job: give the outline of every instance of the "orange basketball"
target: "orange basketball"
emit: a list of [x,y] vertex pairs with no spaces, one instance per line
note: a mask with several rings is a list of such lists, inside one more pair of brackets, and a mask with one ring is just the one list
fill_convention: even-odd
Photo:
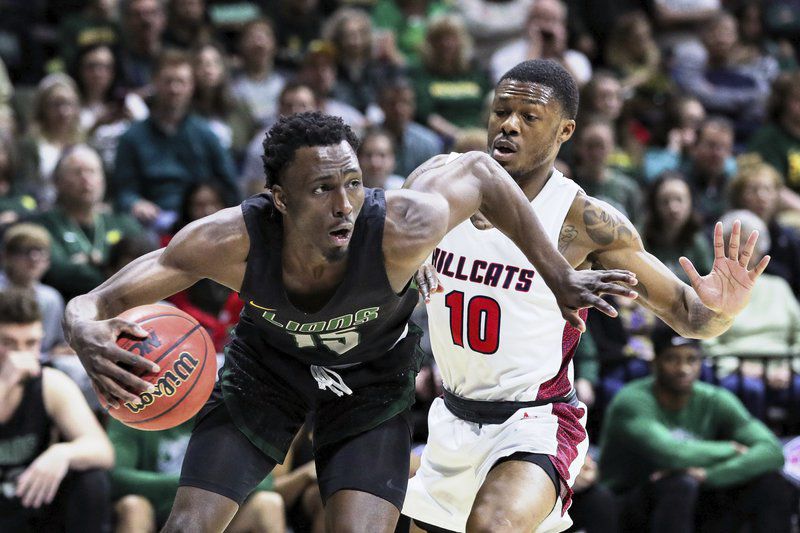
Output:
[[215,383],[216,365],[216,350],[208,333],[193,317],[174,307],[156,304],[137,307],[122,313],[119,318],[137,323],[151,334],[145,339],[137,339],[123,334],[116,343],[124,349],[138,354],[157,363],[161,370],[157,373],[144,373],[141,378],[155,385],[156,391],[140,393],[140,403],[124,402],[117,408],[109,408],[109,414],[126,425],[143,430],[160,430],[174,427],[188,420],[198,412],[208,399]]

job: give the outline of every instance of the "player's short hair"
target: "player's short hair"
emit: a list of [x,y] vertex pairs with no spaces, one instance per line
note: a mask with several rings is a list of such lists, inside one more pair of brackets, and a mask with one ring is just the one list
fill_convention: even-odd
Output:
[[43,227],[37,224],[31,223],[20,223],[14,225],[7,229],[3,236],[3,251],[6,253],[13,252],[27,248],[41,248],[49,251],[51,244],[51,238],[47,230]]
[[0,325],[7,324],[29,324],[42,321],[40,308],[37,301],[35,293],[32,289],[11,288],[0,291]]
[[559,63],[550,59],[536,59],[522,62],[518,64],[503,75],[497,84],[507,79],[521,82],[534,83],[546,86],[552,89],[562,108],[562,114],[567,118],[574,120],[577,116],[579,100],[579,93],[577,85],[571,74]]
[[346,140],[356,152],[359,145],[358,138],[351,128],[339,117],[329,115],[316,111],[297,114],[280,118],[276,124],[267,132],[263,145],[264,152],[262,156],[267,188],[280,183],[281,174],[287,165],[293,160],[295,152],[302,147],[307,147],[335,145]]

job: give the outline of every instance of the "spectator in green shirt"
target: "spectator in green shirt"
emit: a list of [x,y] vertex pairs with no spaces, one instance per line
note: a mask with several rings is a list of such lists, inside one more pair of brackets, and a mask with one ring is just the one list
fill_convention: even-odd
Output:
[[676,171],[666,171],[649,187],[645,203],[645,220],[641,233],[645,247],[676,275],[685,282],[689,282],[688,277],[678,261],[680,257],[685,256],[698,266],[699,271],[706,272],[711,270],[713,253],[709,239],[702,233],[702,219],[694,208],[690,187],[682,174]]
[[397,48],[402,55],[408,67],[417,67],[420,63],[420,53],[423,46],[427,26],[431,18],[449,12],[448,2],[437,0],[379,0],[372,11],[372,19],[376,27],[386,32],[382,35],[393,36]]
[[483,127],[485,121],[482,117],[485,96],[492,89],[486,72],[474,63],[472,41],[461,18],[455,15],[442,15],[429,22],[425,43],[422,50],[422,66],[411,73],[415,85],[418,103],[417,114],[419,121],[429,127],[442,137],[452,142],[465,127]]
[[[115,450],[116,464],[111,474],[111,488],[117,520],[116,533],[131,533],[152,532],[164,524],[170,512],[178,487],[181,467],[194,423],[192,419],[176,427],[161,431],[142,431],[131,428],[111,418],[108,428],[108,433]],[[230,533],[248,532],[269,533],[282,533],[286,530],[283,499],[279,494],[269,491],[272,487],[272,476],[268,476],[255,490],[242,506],[226,531]]]
[[784,178],[786,185],[795,192],[800,192],[800,70],[792,73],[783,74],[774,82],[767,109],[768,117],[768,122],[754,133],[749,144],[749,149],[760,154],[764,161],[775,167]]
[[135,122],[119,140],[113,183],[118,208],[129,213],[145,224],[153,224],[159,229],[169,228],[175,220],[184,192],[190,185],[199,181],[210,180],[217,182],[225,191],[227,205],[238,203],[238,192],[233,161],[205,120],[189,111],[194,87],[193,73],[190,58],[182,52],[171,50],[162,54],[154,74],[155,94],[150,116],[142,121]]
[[619,210],[633,222],[638,223],[641,200],[641,193],[637,184],[634,180],[609,164],[616,145],[615,134],[612,123],[602,119],[595,119],[581,125],[577,133],[576,145],[577,165],[575,173],[575,180],[587,194],[607,202]]
[[654,375],[631,383],[620,391],[608,409],[602,430],[600,463],[601,481],[620,497],[621,521],[626,531],[692,532],[696,526],[714,526],[714,531],[736,531],[745,523],[750,523],[751,531],[766,532],[789,531],[795,497],[792,488],[780,474],[784,459],[780,445],[775,436],[759,421],[752,417],[733,394],[722,388],[698,382],[702,357],[698,341],[681,337],[665,327],[654,334]]
[[55,170],[56,207],[40,215],[34,220],[46,228],[52,237],[51,256],[51,266],[44,278],[45,282],[58,290],[66,300],[79,294],[83,294],[97,286],[105,280],[103,269],[107,265],[109,249],[124,236],[143,233],[141,227],[131,216],[111,212],[101,203],[105,193],[105,180],[100,158],[94,150],[85,145],[78,145],[66,151]]

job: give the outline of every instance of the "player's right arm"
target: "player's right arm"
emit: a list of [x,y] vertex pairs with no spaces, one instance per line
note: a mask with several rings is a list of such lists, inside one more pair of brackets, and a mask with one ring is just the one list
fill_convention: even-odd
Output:
[[[158,367],[147,359],[118,347],[115,340],[123,333],[139,337],[147,337],[146,331],[137,325],[114,317],[130,308],[159,301],[185,289],[204,277],[212,279],[236,291],[240,289],[244,273],[249,241],[241,209],[237,206],[219,212],[189,225],[176,234],[167,247],[147,254],[133,261],[97,288],[70,301],[64,314],[64,330],[66,339],[78,355],[96,390],[111,402],[120,401],[137,401],[136,393],[145,391],[152,385],[135,375],[136,371],[157,371]],[[130,371],[120,367],[119,362],[130,367]]]
[[578,313],[578,309],[593,306],[614,317],[617,312],[598,295],[606,293],[635,297],[635,292],[614,282],[635,284],[636,280],[627,269],[613,272],[576,272],[552,244],[528,200],[508,173],[485,152],[468,152],[447,163],[448,156],[434,157],[412,173],[407,180],[403,190],[387,192],[387,229],[384,234],[384,252],[391,281],[394,275],[404,282],[409,279],[445,234],[480,210],[493,225],[511,239],[524,254],[554,293],[563,317],[573,326],[583,330],[585,326]]
[[572,264],[581,264],[585,259],[603,268],[627,268],[638,277],[637,289],[640,303],[652,311],[682,336],[696,338],[708,338],[718,336],[729,328],[734,318],[748,303],[753,285],[769,261],[769,256],[762,259],[751,271],[748,267],[758,235],[755,231],[740,250],[740,223],[734,222],[727,257],[724,248],[722,224],[717,222],[714,234],[715,255],[713,269],[708,275],[701,277],[688,259],[684,257],[680,261],[691,282],[690,286],[681,281],[657,258],[646,251],[635,227],[618,211],[606,203],[584,195],[578,195],[563,226],[559,240],[559,248]]

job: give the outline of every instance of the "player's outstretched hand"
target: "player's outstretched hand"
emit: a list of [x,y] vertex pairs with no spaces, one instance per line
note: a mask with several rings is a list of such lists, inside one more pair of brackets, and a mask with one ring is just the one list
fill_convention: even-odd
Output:
[[594,307],[611,317],[617,317],[617,311],[607,302],[600,297],[605,294],[614,295],[629,298],[635,298],[639,295],[629,287],[638,284],[635,274],[625,270],[584,270],[578,271],[570,269],[567,274],[567,279],[551,288],[556,298],[558,305],[565,320],[580,331],[585,333],[586,327],[578,312],[581,308]]
[[758,238],[758,232],[753,230],[740,252],[741,223],[736,219],[733,226],[726,258],[725,253],[722,222],[717,222],[714,232],[714,249],[715,257],[712,270],[708,275],[701,277],[689,259],[683,256],[678,260],[687,274],[693,288],[704,305],[711,310],[721,315],[729,317],[737,315],[749,302],[751,292],[757,278],[763,273],[769,262],[771,256],[766,256],[750,271],[748,267]]
[[415,276],[415,280],[419,290],[426,304],[430,302],[430,295],[433,294],[445,291],[439,280],[437,271],[433,265],[425,262],[425,264],[421,265]]
[[124,334],[139,338],[146,338],[149,334],[140,325],[113,317],[113,319],[98,321],[85,320],[73,323],[69,337],[71,346],[78,355],[92,382],[93,387],[104,407],[109,408],[107,404],[118,408],[118,402],[138,402],[139,398],[137,394],[152,389],[152,384],[140,378],[136,373],[159,372],[158,365],[141,356],[121,348],[116,343],[120,335]]

